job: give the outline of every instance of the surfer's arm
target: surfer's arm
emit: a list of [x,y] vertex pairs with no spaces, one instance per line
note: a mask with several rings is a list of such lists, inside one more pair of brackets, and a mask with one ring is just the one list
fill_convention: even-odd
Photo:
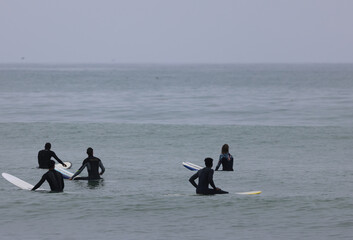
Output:
[[211,186],[215,189],[217,189],[214,183],[213,178],[213,171],[211,172],[210,173],[208,177],[209,182]]
[[66,167],[66,163],[65,165],[64,162],[58,158],[56,154],[54,153],[56,152],[53,152],[52,157],[54,157],[54,159],[55,159],[61,164]]
[[192,176],[190,177],[189,181],[196,189],[198,186],[195,181],[198,177],[198,172],[196,173]]
[[87,165],[87,163],[84,163],[78,170],[70,179],[72,180],[73,179],[83,171],[83,170]]
[[100,167],[102,171],[101,170],[100,175],[103,175],[104,171],[105,173],[105,168],[101,161],[99,161],[99,167]]
[[40,187],[44,182],[46,179],[44,174],[41,179],[32,189],[32,191],[34,191]]
[[215,171],[219,171],[218,170],[222,162],[222,157],[220,157],[217,165],[215,169]]

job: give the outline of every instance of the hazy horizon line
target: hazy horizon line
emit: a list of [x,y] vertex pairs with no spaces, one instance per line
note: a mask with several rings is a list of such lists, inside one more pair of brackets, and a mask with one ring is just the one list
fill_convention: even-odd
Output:
[[256,65],[259,64],[264,65],[269,64],[278,64],[276,65],[285,64],[295,64],[299,65],[310,64],[353,64],[353,62],[325,62],[295,61],[289,62],[291,61],[285,62],[107,62],[100,61],[94,62],[75,61],[57,62],[52,61],[46,62],[34,62],[36,61],[30,62],[23,61],[9,62],[0,62],[1,65],[94,65],[98,64],[103,65],[247,65],[252,64]]

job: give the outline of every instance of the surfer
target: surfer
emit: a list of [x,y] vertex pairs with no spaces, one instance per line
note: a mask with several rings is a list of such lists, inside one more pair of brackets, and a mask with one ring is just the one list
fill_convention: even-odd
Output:
[[222,170],[225,171],[233,171],[233,157],[229,152],[229,148],[228,144],[224,144],[222,147],[221,154],[219,158],[219,161],[215,169],[215,171],[218,171],[219,168],[222,163]]
[[[214,183],[213,178],[214,170],[212,169],[213,163],[213,159],[211,158],[207,158],[204,160],[206,167],[200,170],[191,177],[190,177],[189,181],[196,189],[196,193],[199,194],[207,195],[218,194],[222,194],[229,193],[216,187]],[[200,183],[196,184],[195,180],[199,177],[199,182]],[[210,184],[213,189],[208,189]]]
[[52,157],[58,161],[61,164],[65,167],[66,167],[66,165],[63,161],[59,159],[55,153],[56,152],[51,151],[51,145],[50,143],[46,143],[45,145],[45,149],[39,151],[38,154],[38,160],[39,168],[48,169],[49,167],[49,163]]
[[[98,158],[93,156],[93,149],[89,147],[87,150],[87,153],[88,157],[83,161],[82,165],[79,169],[69,180],[96,180],[101,179],[100,175],[102,175],[105,171],[105,169],[103,165],[101,160]],[[88,177],[80,177],[74,178],[82,172],[85,167],[87,167],[88,173]],[[101,172],[99,174],[99,168],[101,168]]]
[[49,183],[52,192],[62,192],[64,188],[64,183],[62,174],[56,171],[55,170],[55,163],[53,160],[49,160],[48,167],[49,167],[49,171],[48,171],[43,175],[41,179],[32,189],[32,191],[36,190],[38,188],[43,184],[45,180]]

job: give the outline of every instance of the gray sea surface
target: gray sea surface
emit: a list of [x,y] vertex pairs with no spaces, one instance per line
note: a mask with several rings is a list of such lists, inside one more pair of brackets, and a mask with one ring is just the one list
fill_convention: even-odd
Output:
[[[71,161],[73,165],[71,171],[75,172],[84,160],[87,147],[92,147],[105,166],[104,180],[99,182],[73,181],[65,180],[65,191],[61,193],[45,193],[20,190],[0,176],[0,239],[225,239],[353,239],[353,233],[353,86],[353,64],[238,64],[216,65],[31,65],[2,64],[0,68],[0,152],[1,172],[7,172],[33,184],[37,183],[46,170],[37,169],[37,153],[50,141],[54,152],[64,161]],[[216,165],[223,143],[228,143],[234,158],[234,172],[214,172],[215,185],[231,193],[226,195],[198,196],[188,180],[193,173],[180,164],[186,160],[202,166],[204,157],[212,157]],[[243,196],[235,193],[260,189],[262,194]],[[50,188],[45,182],[43,188]]]

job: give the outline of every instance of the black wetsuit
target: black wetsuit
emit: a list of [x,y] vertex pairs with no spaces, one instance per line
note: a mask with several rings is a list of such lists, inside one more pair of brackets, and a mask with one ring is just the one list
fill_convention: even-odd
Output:
[[[100,175],[102,175],[105,171],[105,169],[100,159],[93,156],[87,158],[83,161],[82,165],[79,169],[72,177],[72,179],[77,180],[94,180],[101,179]],[[85,167],[87,167],[88,173],[88,177],[75,177],[78,175],[82,172]],[[99,174],[99,167],[100,167],[102,171]]]
[[[229,193],[219,189],[218,191],[213,181],[213,178],[214,170],[208,167],[205,167],[193,175],[189,180],[192,185],[196,187],[196,193],[199,194],[209,195],[214,194],[220,194]],[[199,179],[198,185],[194,182],[198,177]],[[209,185],[210,185],[214,188],[213,189],[209,189]]]
[[62,192],[64,188],[64,183],[62,174],[54,170],[50,170],[44,174],[41,179],[34,187],[32,190],[34,190],[38,188],[43,184],[45,180],[49,183],[52,192],[53,191],[58,192]]
[[225,154],[221,154],[219,158],[219,161],[215,169],[217,171],[222,163],[222,170],[225,171],[233,171],[233,156],[229,153]]
[[39,168],[49,169],[48,165],[51,158],[52,157],[58,161],[59,163],[63,164],[63,163],[56,155],[54,151],[44,149],[38,152],[38,160]]

